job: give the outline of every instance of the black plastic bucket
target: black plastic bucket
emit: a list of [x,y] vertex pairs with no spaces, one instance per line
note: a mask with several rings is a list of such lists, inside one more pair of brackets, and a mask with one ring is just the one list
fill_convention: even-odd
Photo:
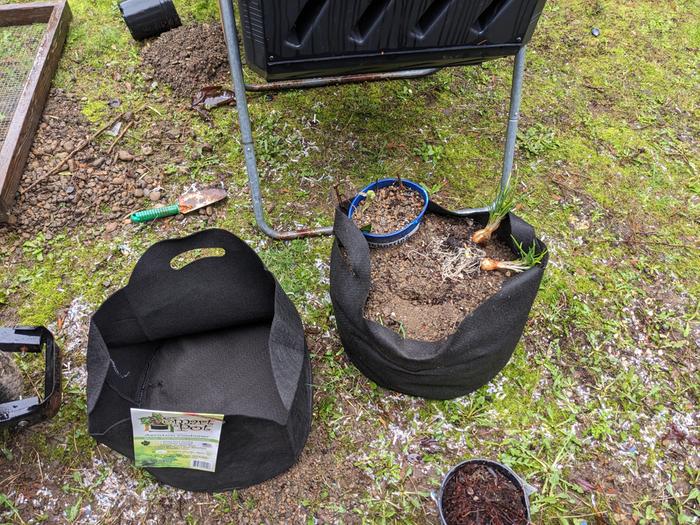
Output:
[[529,496],[537,490],[525,482],[513,471],[508,467],[500,463],[485,459],[474,459],[465,461],[454,467],[444,478],[440,490],[438,494],[432,493],[431,496],[437,505],[441,524],[448,525],[444,514],[443,503],[443,496],[447,484],[456,473],[463,467],[468,464],[473,464],[486,465],[500,472],[518,488],[522,495],[522,501],[526,511],[526,518],[530,523],[530,507]]
[[123,18],[132,36],[136,40],[142,40],[160,35],[162,33],[180,26],[181,22],[172,0],[124,0],[119,6]]

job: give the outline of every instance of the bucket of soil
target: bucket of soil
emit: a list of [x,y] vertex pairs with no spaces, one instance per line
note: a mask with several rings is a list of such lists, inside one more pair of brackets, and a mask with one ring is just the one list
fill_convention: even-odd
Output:
[[420,185],[409,180],[393,179],[382,179],[367,186],[353,199],[349,207],[348,215],[362,231],[370,246],[375,247],[383,247],[392,246],[403,242],[417,232],[428,206],[429,198],[427,191]]
[[[478,244],[473,240],[477,231],[489,224],[489,213],[481,213],[459,216],[430,201],[419,230],[399,246],[371,250],[366,237],[342,206],[337,209],[334,226],[335,240],[331,257],[330,292],[340,337],[347,355],[362,373],[379,385],[398,392],[433,399],[450,399],[470,393],[492,380],[509,361],[522,334],[548,262],[546,247],[536,237],[533,227],[511,213],[505,214],[487,244]],[[534,260],[532,265],[518,264],[524,252]],[[506,269],[488,271],[486,261],[491,267],[500,261]]]
[[533,493],[535,489],[524,483],[509,467],[493,461],[482,459],[476,459],[463,462],[446,475],[439,494],[434,497],[438,506],[441,525],[474,525],[481,524],[504,525],[527,525],[530,521],[529,495]]

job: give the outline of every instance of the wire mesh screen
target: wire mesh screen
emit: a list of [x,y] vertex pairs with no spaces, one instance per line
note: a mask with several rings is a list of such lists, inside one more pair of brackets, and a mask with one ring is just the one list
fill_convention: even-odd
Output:
[[43,23],[37,23],[28,25],[0,27],[0,147],[4,142],[6,137],[20,97],[36,56],[47,24]]

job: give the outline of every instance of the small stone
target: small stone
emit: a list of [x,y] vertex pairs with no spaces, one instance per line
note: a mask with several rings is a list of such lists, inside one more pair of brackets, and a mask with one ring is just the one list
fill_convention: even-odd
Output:
[[62,149],[66,152],[72,152],[75,147],[74,143],[73,142],[68,140],[62,143]]
[[135,158],[132,154],[125,150],[119,150],[118,155],[119,160],[124,161],[126,162],[131,161]]
[[156,202],[160,200],[161,198],[161,194],[159,191],[155,190],[149,193],[149,199],[154,202]]
[[149,156],[153,154],[153,148],[149,146],[145,145],[147,146],[142,146],[141,151],[142,149],[142,154],[145,156]]
[[101,157],[96,159],[90,164],[95,168],[99,168],[104,164],[106,159],[104,157]]
[[116,185],[120,185],[124,184],[125,180],[125,178],[120,176],[121,177],[116,177],[113,179],[113,183]]
[[591,32],[594,37],[599,37],[601,33],[601,31],[599,28],[595,27],[593,28],[592,28]]
[[111,233],[115,231],[118,227],[118,224],[115,222],[110,222],[105,225],[105,232],[107,233]]
[[65,192],[68,194],[70,194],[74,193],[75,189],[75,187],[71,185],[69,185],[65,187]]
[[144,195],[144,190],[140,188],[136,188],[133,193],[135,198],[142,198]]

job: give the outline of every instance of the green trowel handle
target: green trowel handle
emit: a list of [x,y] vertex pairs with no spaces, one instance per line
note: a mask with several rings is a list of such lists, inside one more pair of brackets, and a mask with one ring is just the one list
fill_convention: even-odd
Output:
[[179,205],[177,204],[167,206],[139,211],[132,214],[130,219],[134,223],[143,223],[157,219],[177,215],[179,212]]

